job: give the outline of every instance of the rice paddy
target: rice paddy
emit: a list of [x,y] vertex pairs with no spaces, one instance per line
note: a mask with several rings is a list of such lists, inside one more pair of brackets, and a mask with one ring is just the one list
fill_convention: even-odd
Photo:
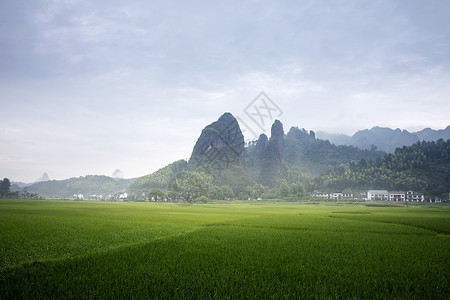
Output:
[[290,204],[224,204],[190,205],[147,203],[125,203],[0,200],[0,298],[197,298],[417,298],[448,299],[450,295],[450,209],[446,207],[366,207],[362,205],[345,205],[337,206]]

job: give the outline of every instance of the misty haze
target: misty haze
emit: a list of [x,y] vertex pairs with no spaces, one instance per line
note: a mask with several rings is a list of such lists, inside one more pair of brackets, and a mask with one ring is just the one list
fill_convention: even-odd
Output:
[[39,0],[28,3],[9,1],[0,2],[0,238],[0,299],[95,298],[148,298],[179,299],[240,298],[358,298],[449,299],[450,291],[448,276],[450,256],[450,100],[450,3],[444,0],[420,1],[250,1],[206,2]]

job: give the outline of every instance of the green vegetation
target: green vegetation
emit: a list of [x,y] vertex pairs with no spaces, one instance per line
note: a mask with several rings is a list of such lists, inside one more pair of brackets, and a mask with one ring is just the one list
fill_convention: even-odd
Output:
[[356,163],[350,163],[349,168],[336,168],[328,176],[324,176],[323,180],[332,188],[339,189],[351,188],[358,189],[379,189],[424,191],[427,195],[438,196],[448,200],[448,193],[450,190],[450,140],[444,141],[442,139],[435,142],[419,142],[409,147],[397,148],[394,154],[390,154],[376,160],[367,162],[363,159]]
[[10,193],[10,189],[11,185],[10,180],[7,178],[2,179],[4,180],[0,180],[0,197],[2,198],[6,196]]
[[338,168],[345,168],[353,161],[362,159],[366,161],[376,160],[387,153],[379,151],[374,147],[371,149],[363,150],[350,146],[336,146],[328,141],[316,139],[313,131],[308,132],[304,129],[299,129],[293,126],[284,138],[283,128],[281,123],[276,121],[273,126],[274,131],[269,141],[265,135],[261,135],[258,141],[251,143],[245,150],[245,166],[250,176],[257,182],[274,189],[278,189],[284,180],[289,184],[294,184],[301,183],[306,190],[310,192],[319,188],[329,188],[323,183],[327,180],[322,176],[331,170]]
[[131,193],[140,194],[147,192],[151,189],[157,188],[158,189],[167,189],[171,180],[175,177],[174,176],[185,171],[187,167],[187,162],[184,160],[180,160],[166,166],[151,174],[138,178],[131,183],[128,189]]
[[385,155],[385,152],[379,151],[375,148],[363,150],[352,146],[336,146],[327,141],[315,139],[315,135],[312,131],[308,134],[307,130],[292,127],[286,136],[286,163],[292,165],[302,167],[308,173],[314,176],[320,175],[337,166],[348,164],[349,162],[362,159],[368,160],[375,160]]
[[0,200],[0,298],[232,298],[363,298],[448,299],[450,295],[448,276],[450,256],[450,208],[444,207],[427,208],[406,206],[398,207],[328,206],[282,204],[250,205],[259,203],[217,205],[167,204]]

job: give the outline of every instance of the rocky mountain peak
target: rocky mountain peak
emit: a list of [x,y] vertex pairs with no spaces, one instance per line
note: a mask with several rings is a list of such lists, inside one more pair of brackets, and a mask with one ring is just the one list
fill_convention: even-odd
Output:
[[264,154],[266,150],[268,142],[268,138],[265,134],[261,134],[258,139],[256,145],[256,156],[259,161],[264,157]]
[[49,181],[50,179],[47,173],[45,171],[42,176],[35,181],[38,182]]
[[122,171],[118,169],[116,169],[112,175],[113,178],[117,178],[122,179],[124,178],[124,175]]
[[219,119],[204,128],[194,147],[190,160],[204,169],[227,169],[234,165],[244,165],[244,146],[245,146],[243,134],[235,117],[230,113],[224,113]]
[[271,136],[269,141],[269,145],[276,154],[276,159],[280,161],[280,163],[283,163],[285,158],[284,132],[283,125],[279,120],[275,120],[275,121],[271,128]]
[[260,180],[266,185],[274,185],[278,181],[281,174],[281,169],[283,162],[284,164],[285,156],[284,131],[282,123],[277,119],[272,126],[271,131],[271,136],[267,144],[264,154],[261,166]]

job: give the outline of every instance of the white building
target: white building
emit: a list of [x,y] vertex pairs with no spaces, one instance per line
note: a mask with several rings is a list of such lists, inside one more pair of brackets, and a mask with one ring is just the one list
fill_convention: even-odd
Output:
[[343,193],[341,192],[333,192],[332,195],[332,199],[341,199],[343,197]]
[[403,191],[393,191],[389,192],[389,201],[405,201],[405,192]]
[[372,200],[370,201],[381,200],[385,201],[389,200],[389,192],[386,190],[369,190],[367,193],[367,199],[365,200]]
[[343,197],[346,198],[354,198],[354,197],[353,193],[349,192],[343,192]]
[[406,199],[407,201],[416,202],[424,202],[425,200],[424,195],[422,193],[418,193],[413,191],[407,191],[406,194]]

